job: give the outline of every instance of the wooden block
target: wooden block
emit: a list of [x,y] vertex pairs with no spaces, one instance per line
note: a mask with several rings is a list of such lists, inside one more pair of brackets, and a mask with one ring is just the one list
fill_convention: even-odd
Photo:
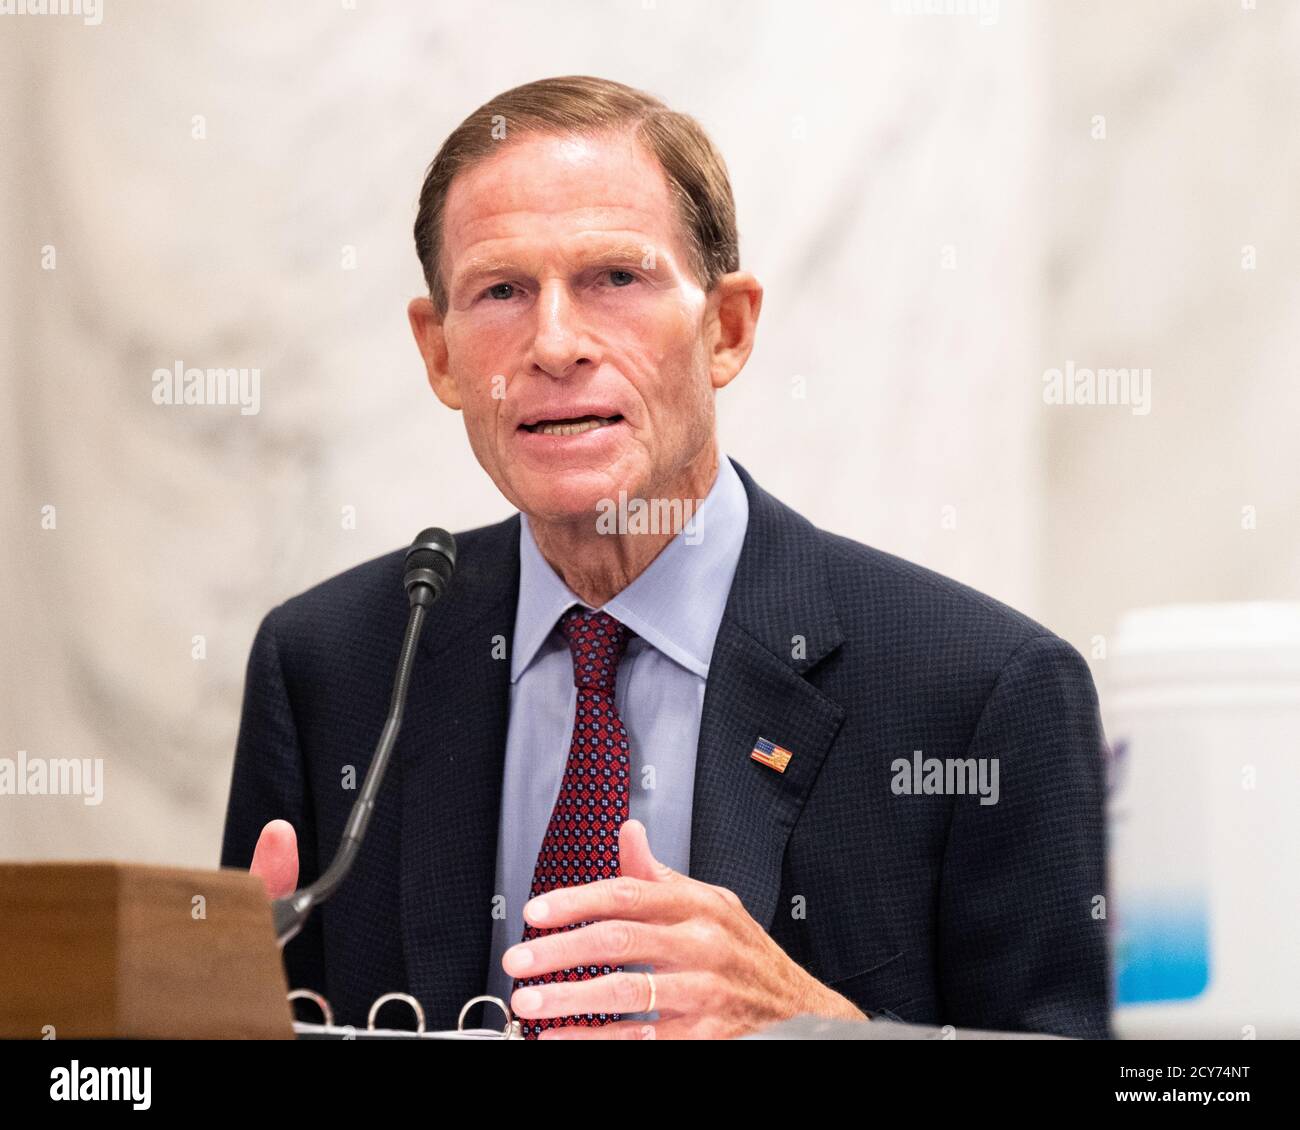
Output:
[[63,1038],[292,1038],[292,1016],[280,953],[273,934],[269,902],[259,879],[239,870],[203,871],[107,862],[0,864],[0,1037],[39,1039],[48,1034]]

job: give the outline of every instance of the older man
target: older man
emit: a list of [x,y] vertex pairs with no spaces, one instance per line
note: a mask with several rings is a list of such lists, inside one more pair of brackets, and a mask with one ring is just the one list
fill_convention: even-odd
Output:
[[[435,395],[463,415],[474,456],[519,514],[460,536],[457,577],[430,617],[395,762],[354,874],[284,953],[292,984],[326,992],[342,1020],[358,1022],[379,993],[407,989],[439,1025],[451,1025],[464,1000],[485,991],[508,999],[531,1037],[737,1036],[801,1013],[1105,1036],[1107,1027],[1102,739],[1092,681],[1078,653],[1040,626],[987,597],[907,562],[814,528],[718,451],[714,395],[740,373],[752,349],[763,288],[740,268],[733,202],[724,164],[696,122],[609,80],[567,76],[516,87],[479,108],[449,136],[425,177],[415,235],[430,294],[411,302],[408,316]],[[260,873],[274,895],[314,878],[332,856],[383,715],[405,614],[400,552],[348,571],[270,612],[252,649],[222,860]],[[836,473],[844,458],[793,452]]]

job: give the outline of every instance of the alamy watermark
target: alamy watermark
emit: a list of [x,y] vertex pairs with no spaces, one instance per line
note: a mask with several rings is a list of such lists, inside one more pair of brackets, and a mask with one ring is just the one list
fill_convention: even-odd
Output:
[[1069,405],[1130,406],[1133,415],[1145,417],[1151,410],[1151,388],[1152,370],[1148,368],[1077,368],[1072,360],[1067,360],[1065,369],[1049,368],[1042,373],[1044,403],[1051,405]]
[[911,759],[897,758],[891,764],[892,773],[891,789],[895,795],[978,795],[982,806],[995,805],[999,797],[999,760],[995,758],[925,758],[922,751],[915,750]]
[[151,1106],[151,1067],[145,1066],[118,1067],[83,1065],[74,1058],[67,1067],[61,1066],[51,1069],[49,1097],[53,1101],[95,1101],[130,1102],[135,1110],[148,1110]]
[[598,500],[596,527],[598,534],[677,534],[683,531],[685,544],[696,545],[702,540],[703,532],[699,511],[703,504],[704,499],[646,499],[637,497],[629,499],[626,490],[620,490],[618,499],[606,498]]
[[99,26],[103,19],[103,0],[0,0],[0,16],[12,15],[45,16],[79,16],[87,26]]
[[0,758],[0,796],[10,795],[23,796],[51,795],[82,796],[85,806],[97,806],[102,803],[104,787],[103,758],[29,758],[26,750],[19,750],[16,758]]
[[260,410],[260,368],[187,368],[181,360],[177,360],[171,369],[159,368],[153,371],[152,401],[159,405],[239,405],[241,415],[256,415]]

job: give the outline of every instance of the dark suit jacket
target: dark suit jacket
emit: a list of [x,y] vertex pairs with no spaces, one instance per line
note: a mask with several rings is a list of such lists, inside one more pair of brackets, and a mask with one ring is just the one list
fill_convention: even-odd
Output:
[[[712,657],[696,759],[690,875],[731,889],[791,958],[864,1009],[916,1022],[1097,1037],[1110,1035],[1106,922],[1093,911],[1105,889],[1103,740],[1092,679],[1079,653],[1040,626],[989,597],[915,565],[817,528],[763,490],[738,466],[750,503],[749,527]],[[384,991],[406,990],[423,1002],[431,1026],[454,1026],[461,1004],[485,988],[509,696],[508,653],[518,599],[518,516],[458,535],[458,567],[448,594],[433,607],[416,662],[404,727],[354,873],[284,952],[290,985],[323,991],[341,1023],[364,1024],[369,1004]],[[343,573],[268,613],[252,649],[222,851],[222,865],[247,869],[262,825],[278,816],[298,829],[303,885],[329,863],[382,727],[407,612],[400,550]],[[1000,798],[988,806],[973,795],[897,795],[892,764],[918,750],[927,758],[999,759]],[[795,754],[783,775],[750,759],[759,735]]]

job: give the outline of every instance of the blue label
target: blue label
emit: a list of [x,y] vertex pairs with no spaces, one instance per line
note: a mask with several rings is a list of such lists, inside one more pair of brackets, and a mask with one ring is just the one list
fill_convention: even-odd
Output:
[[1142,909],[1135,911],[1120,910],[1115,953],[1116,1005],[1193,999],[1203,993],[1209,982],[1208,919],[1205,909],[1194,901],[1171,901],[1168,896],[1140,896],[1130,900]]

